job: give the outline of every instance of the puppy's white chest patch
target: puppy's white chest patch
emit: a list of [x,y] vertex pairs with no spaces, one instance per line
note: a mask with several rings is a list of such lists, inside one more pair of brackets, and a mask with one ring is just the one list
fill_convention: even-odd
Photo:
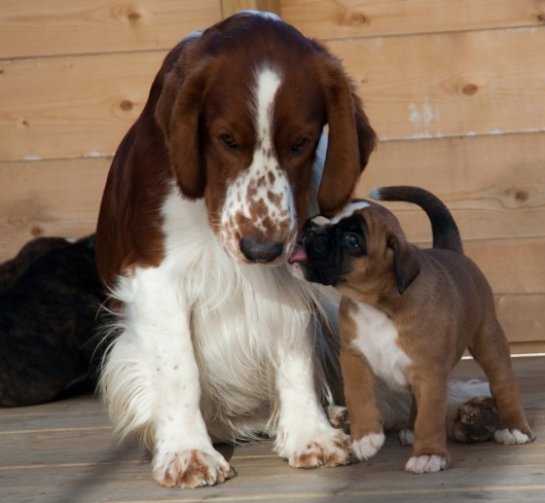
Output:
[[392,321],[382,312],[366,304],[356,303],[357,309],[353,315],[353,319],[357,326],[357,334],[353,341],[353,345],[365,356],[374,373],[385,381],[390,387],[398,389],[407,387],[406,369],[413,362],[397,344],[398,332]]

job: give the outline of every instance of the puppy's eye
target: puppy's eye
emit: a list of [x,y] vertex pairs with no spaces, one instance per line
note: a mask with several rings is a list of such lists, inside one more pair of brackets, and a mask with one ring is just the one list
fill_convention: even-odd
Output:
[[231,134],[227,133],[223,133],[218,136],[218,138],[225,147],[230,150],[236,150],[238,149],[238,145],[234,138]]
[[360,237],[357,234],[353,233],[346,233],[343,237],[343,241],[346,247],[353,251],[359,251],[362,249]]
[[290,146],[290,152],[293,154],[301,154],[305,149],[309,143],[310,143],[308,139],[304,137],[298,139],[291,145]]

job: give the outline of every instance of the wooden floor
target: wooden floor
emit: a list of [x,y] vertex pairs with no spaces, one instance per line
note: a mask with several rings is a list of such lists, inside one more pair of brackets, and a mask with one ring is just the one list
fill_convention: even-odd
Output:
[[[0,410],[0,503],[38,502],[65,503],[86,502],[173,502],[178,501],[275,502],[330,502],[334,503],[390,501],[545,501],[545,357],[514,358],[530,422],[539,437],[533,444],[522,446],[502,446],[491,443],[476,445],[451,445],[452,467],[446,472],[424,475],[414,475],[403,472],[403,468],[410,451],[398,444],[394,434],[389,435],[385,446],[370,462],[332,469],[298,470],[289,467],[286,462],[272,454],[270,441],[220,449],[228,458],[239,474],[236,478],[220,486],[195,490],[163,489],[151,480],[149,459],[136,447],[116,448],[111,435],[111,429],[98,401],[93,397],[84,397],[33,407]],[[460,377],[479,377],[480,373],[471,361],[464,361],[455,373]]]

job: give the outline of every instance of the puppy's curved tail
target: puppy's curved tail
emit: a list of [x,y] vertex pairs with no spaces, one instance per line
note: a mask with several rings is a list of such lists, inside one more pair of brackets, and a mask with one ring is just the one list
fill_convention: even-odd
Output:
[[431,223],[433,239],[433,248],[445,249],[463,253],[463,248],[459,231],[456,223],[452,215],[446,206],[437,196],[426,190],[418,187],[406,186],[388,186],[374,189],[368,193],[375,200],[411,202],[421,207],[427,215]]

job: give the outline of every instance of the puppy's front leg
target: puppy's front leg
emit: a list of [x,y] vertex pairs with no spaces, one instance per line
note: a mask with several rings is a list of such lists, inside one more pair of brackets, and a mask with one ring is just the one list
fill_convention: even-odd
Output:
[[385,442],[381,416],[376,404],[374,393],[374,375],[363,354],[355,348],[345,345],[344,339],[340,354],[340,363],[343,377],[345,398],[348,410],[353,452],[360,460],[369,458],[375,455]]
[[133,433],[142,435],[149,448],[153,449],[152,469],[154,478],[163,486],[194,487],[216,484],[234,476],[234,472],[224,458],[213,447],[199,407],[200,393],[199,374],[191,339],[189,320],[190,313],[183,294],[177,287],[177,273],[160,268],[137,269],[133,276],[122,278],[115,293],[123,305],[121,331],[107,357],[102,378],[102,387],[115,429],[124,436]]
[[425,368],[420,373],[418,369],[412,369],[411,386],[416,404],[416,418],[414,428],[413,456],[407,461],[405,469],[410,472],[417,473],[424,473],[435,472],[446,469],[450,463],[446,443],[446,418],[447,396],[446,376],[439,368],[435,372],[429,368]]
[[348,411],[352,441],[352,449],[354,453],[360,460],[371,458],[384,445],[385,437],[383,430],[382,418],[375,400],[374,389],[375,379],[374,374],[362,352],[354,344],[354,338],[357,333],[357,326],[351,315],[354,304],[344,296],[340,303],[339,318],[339,328],[341,341],[340,362],[343,380],[344,393]]
[[313,347],[312,342],[313,336],[309,331],[305,336],[299,337],[297,341],[281,341],[279,349],[276,382],[280,405],[275,444],[275,451],[281,456],[287,459],[290,465],[299,468],[331,467],[350,463],[349,438],[342,430],[333,428],[329,422],[322,406],[316,386]]

